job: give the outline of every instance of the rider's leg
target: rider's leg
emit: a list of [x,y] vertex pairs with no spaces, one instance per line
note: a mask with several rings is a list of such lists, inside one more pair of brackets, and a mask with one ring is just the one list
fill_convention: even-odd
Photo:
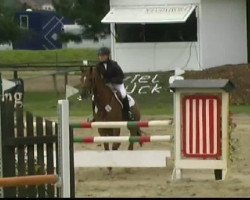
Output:
[[124,84],[112,84],[115,89],[120,92],[122,98],[123,108],[124,111],[126,115],[126,118],[129,120],[134,120],[133,114],[132,113],[130,109],[129,103],[126,90],[124,86]]

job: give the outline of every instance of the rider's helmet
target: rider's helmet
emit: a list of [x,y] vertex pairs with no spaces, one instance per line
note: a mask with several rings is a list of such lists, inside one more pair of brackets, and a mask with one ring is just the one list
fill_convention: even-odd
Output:
[[101,47],[98,51],[98,56],[103,55],[108,55],[109,56],[110,55],[110,51],[109,48],[105,47]]

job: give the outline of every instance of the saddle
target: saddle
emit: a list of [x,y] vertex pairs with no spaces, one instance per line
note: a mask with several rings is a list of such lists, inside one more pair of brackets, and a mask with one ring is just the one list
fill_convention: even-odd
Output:
[[[120,104],[123,109],[123,107],[122,98],[120,92],[114,89],[111,84],[106,84],[111,90],[114,94],[115,97]],[[132,96],[131,97],[128,93],[127,95],[128,99],[130,108],[134,106],[135,105],[135,101]]]

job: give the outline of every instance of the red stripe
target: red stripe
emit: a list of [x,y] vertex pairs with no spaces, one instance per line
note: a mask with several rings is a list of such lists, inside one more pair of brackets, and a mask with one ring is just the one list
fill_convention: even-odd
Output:
[[196,153],[199,154],[199,143],[200,145],[199,138],[199,99],[200,101],[199,97],[196,101]]
[[141,127],[149,127],[148,121],[140,121],[139,123],[138,121],[138,126]]
[[93,143],[94,141],[94,137],[85,137],[83,140],[84,143]]
[[217,109],[217,117],[218,115],[217,120],[217,132],[218,136],[217,141],[218,141],[217,143],[218,147],[217,147],[218,149],[217,154],[217,158],[219,158],[222,154],[221,145],[222,147],[222,133],[221,126],[222,122],[221,111],[221,98],[218,98]]
[[206,117],[207,119],[206,112],[206,99],[204,99],[202,100],[203,104],[203,112],[202,110],[203,118],[203,135],[202,133],[203,141],[203,150],[202,154],[205,154],[206,152]]
[[81,122],[81,127],[84,128],[92,128],[91,123],[92,122],[83,122],[82,124]]
[[180,136],[183,138],[182,141],[181,151],[184,156],[186,156],[186,103],[187,99],[185,98],[183,98],[182,105],[182,125],[181,123],[182,130],[182,134],[184,134]]
[[209,101],[209,109],[210,125],[210,135],[209,133],[210,141],[210,152],[207,153],[212,154],[213,154],[214,146],[214,128],[213,130],[214,126],[214,110],[213,103],[213,99]]
[[150,136],[141,136],[139,140],[140,143],[149,142],[151,141]]
[[189,115],[190,121],[190,130],[189,134],[190,132],[189,138],[189,142],[190,154],[194,153],[192,152],[193,142],[192,143],[193,137],[193,112],[192,114],[193,108],[193,100],[194,99],[190,98],[190,105],[189,109],[190,107],[189,113],[190,111],[190,117]]
[[[222,152],[221,147],[222,149],[222,144],[221,140],[222,136],[221,127],[221,97],[215,96],[200,96],[190,95],[192,96],[187,96],[182,99],[181,112],[182,112],[181,119],[181,124],[182,130],[181,134],[182,140],[181,152],[184,157],[191,158],[193,157],[206,159],[211,158],[220,159]],[[215,111],[213,105],[213,100],[217,100],[217,113],[218,127],[216,127],[218,130],[218,151],[215,156],[213,152],[214,150],[214,137],[213,137],[215,133],[213,129],[215,125],[213,121],[214,121],[214,113]],[[186,109],[186,103],[189,99],[190,103],[190,113],[188,117],[190,117],[190,132],[189,141],[186,142],[187,132],[187,125],[186,112],[189,112]],[[209,124],[210,131],[208,134],[210,141],[209,145],[211,150],[207,153],[206,136],[206,119],[209,119]],[[199,112],[199,100],[202,100],[202,112],[203,120],[201,124],[203,128],[203,132],[201,134],[199,128],[200,128],[199,119],[200,121]],[[196,121],[196,125],[197,126],[193,127],[193,121],[192,117],[194,113],[192,112],[193,108],[192,101],[195,100],[196,108],[195,112],[197,115],[195,119]],[[193,131],[196,127],[196,139],[193,143]],[[203,142],[201,153],[199,151],[200,140],[204,141]],[[190,146],[190,153],[187,154],[187,142],[189,142]],[[208,108],[208,114],[206,117],[206,100],[209,100],[207,110]],[[193,147],[195,147],[195,152],[192,151]]]

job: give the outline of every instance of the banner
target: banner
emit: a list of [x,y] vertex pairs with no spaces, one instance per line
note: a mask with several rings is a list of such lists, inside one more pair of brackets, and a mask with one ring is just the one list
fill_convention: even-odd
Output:
[[[14,79],[6,80],[2,79],[3,85],[3,94],[2,101],[14,101],[14,104],[16,108],[18,106],[21,107],[23,106],[24,92],[24,81],[21,79]],[[10,82],[14,83],[15,84],[10,84]],[[10,87],[5,87],[7,85]]]

